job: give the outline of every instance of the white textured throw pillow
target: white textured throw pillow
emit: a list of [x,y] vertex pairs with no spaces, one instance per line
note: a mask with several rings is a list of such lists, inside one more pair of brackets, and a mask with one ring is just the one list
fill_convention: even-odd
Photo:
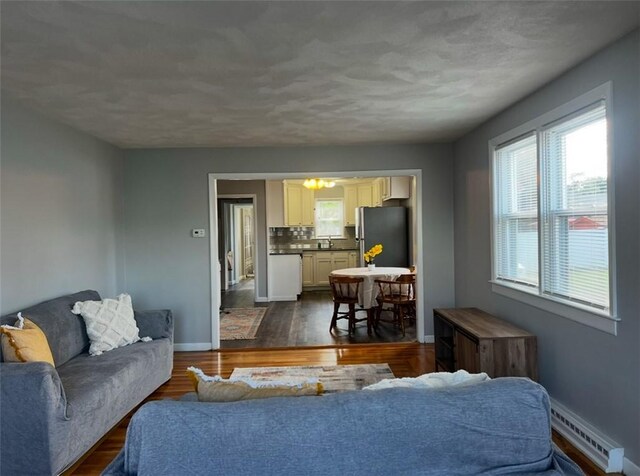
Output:
[[136,342],[140,340],[138,328],[135,321],[131,298],[128,294],[121,294],[115,299],[105,299],[101,301],[92,301],[76,302],[72,310],[73,314],[81,314],[86,324],[87,333],[91,343],[89,351],[90,355],[100,355],[104,352]]

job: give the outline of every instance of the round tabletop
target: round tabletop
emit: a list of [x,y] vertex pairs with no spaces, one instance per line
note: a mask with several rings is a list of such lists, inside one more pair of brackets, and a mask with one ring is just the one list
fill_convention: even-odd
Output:
[[397,277],[403,274],[411,274],[410,269],[401,267],[377,267],[370,269],[367,267],[359,267],[357,268],[352,268],[338,269],[331,272],[330,275],[340,276],[367,277],[376,276],[376,280],[380,276],[393,276]]
[[387,280],[394,280],[404,274],[411,274],[410,269],[401,267],[377,267],[370,269],[367,267],[361,267],[357,268],[352,268],[338,269],[331,272],[330,275],[335,276],[344,276],[349,277],[364,278],[362,283],[359,288],[359,304],[365,308],[371,308],[376,306],[376,299],[378,292],[375,282],[376,279]]

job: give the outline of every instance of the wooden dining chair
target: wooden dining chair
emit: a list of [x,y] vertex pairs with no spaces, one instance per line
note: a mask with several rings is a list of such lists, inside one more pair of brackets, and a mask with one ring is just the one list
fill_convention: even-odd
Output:
[[[364,279],[361,277],[351,277],[333,276],[329,275],[329,280],[332,292],[334,308],[330,326],[330,332],[337,327],[337,321],[340,319],[347,319],[349,335],[355,334],[356,323],[367,320],[367,331],[370,336],[372,333],[372,321],[370,313],[367,309],[361,308],[356,308],[358,302],[359,288]],[[367,311],[367,318],[356,318],[356,311]],[[349,306],[347,311],[339,311],[342,304]]]
[[415,275],[412,274],[408,275],[402,275],[395,280],[375,280],[379,291],[377,298],[378,305],[376,311],[375,325],[382,321],[381,316],[382,311],[385,305],[393,305],[393,320],[384,322],[391,322],[399,326],[404,337],[405,333],[405,318],[415,318]]

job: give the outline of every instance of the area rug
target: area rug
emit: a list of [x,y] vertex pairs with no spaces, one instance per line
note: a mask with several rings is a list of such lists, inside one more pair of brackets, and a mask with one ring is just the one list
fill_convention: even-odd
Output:
[[359,390],[366,386],[376,383],[382,380],[395,377],[388,364],[378,364],[342,365],[332,366],[300,366],[280,367],[236,368],[231,375],[232,378],[242,377],[262,381],[274,380],[295,383],[302,382],[309,378],[317,378],[323,385],[325,393],[333,393],[351,390]]
[[220,340],[236,340],[255,339],[257,331],[264,316],[267,309],[266,307],[259,307],[257,308],[228,308],[223,310],[220,314]]

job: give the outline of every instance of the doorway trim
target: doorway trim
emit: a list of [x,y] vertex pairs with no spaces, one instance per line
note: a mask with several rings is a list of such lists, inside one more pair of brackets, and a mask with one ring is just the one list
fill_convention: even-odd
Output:
[[[416,281],[422,285],[416,287],[417,313],[423,319],[416,319],[416,330],[418,342],[425,343],[431,336],[425,336],[424,313],[425,305],[423,292],[425,284],[422,223],[422,169],[393,169],[395,170],[310,172],[230,173],[208,173],[209,209],[210,264],[211,326],[211,345],[214,350],[220,348],[219,324],[220,320],[220,273],[215,272],[219,261],[217,223],[218,218],[217,203],[217,198],[241,198],[256,197],[256,194],[229,194],[217,195],[217,180],[266,180],[304,179],[310,175],[317,176],[346,177],[371,177],[412,176],[416,177],[415,223],[416,233],[414,247],[416,258]],[[254,239],[257,239],[257,198],[254,198]],[[256,260],[255,298],[258,303],[258,269]],[[255,246],[257,259],[257,242]],[[268,203],[268,196],[264,198]]]

